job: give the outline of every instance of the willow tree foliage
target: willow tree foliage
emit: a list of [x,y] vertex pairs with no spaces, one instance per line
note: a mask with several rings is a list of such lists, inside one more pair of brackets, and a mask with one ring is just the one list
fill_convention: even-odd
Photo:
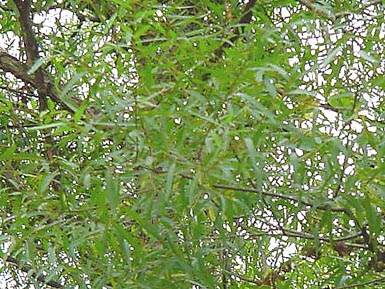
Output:
[[80,1],[74,0],[50,1],[9,0],[0,2],[0,230],[2,280],[8,288],[221,288],[384,288],[385,284],[385,143],[384,68],[385,7],[382,1],[334,0],[250,0],[162,1],[148,0]]

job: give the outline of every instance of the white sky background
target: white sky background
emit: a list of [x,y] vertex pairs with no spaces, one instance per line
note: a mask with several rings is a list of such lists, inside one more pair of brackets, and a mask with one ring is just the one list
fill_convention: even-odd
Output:
[[[35,15],[34,22],[43,24],[43,28],[40,32],[47,34],[58,33],[56,27],[57,19],[63,25],[69,22],[76,22],[76,18],[70,11],[63,11],[58,9],[54,10],[50,10],[47,15]],[[18,56],[20,44],[18,39],[11,30],[9,32],[0,36],[0,49],[7,49],[7,52],[15,56]],[[319,48],[319,44],[325,42],[321,35],[317,38],[311,38],[313,32],[302,31],[303,44],[312,47],[316,52]],[[312,80],[317,82],[318,86],[324,85],[325,81],[322,74],[314,74],[314,67],[308,66],[309,74],[304,79],[306,82]],[[353,42],[353,49],[356,57],[366,59],[369,61],[378,61],[363,51],[357,43]],[[352,82],[357,81],[357,74],[361,70],[358,61],[351,69],[349,76]],[[283,256],[289,256],[297,250],[294,243],[283,249]],[[380,98],[379,96],[365,95],[370,105],[374,106],[378,105]],[[338,114],[332,111],[327,111],[325,114],[332,124],[337,120]],[[335,32],[330,29],[330,39],[334,44],[342,35]],[[269,247],[270,250],[276,250],[280,245],[273,237]],[[354,121],[353,129],[358,132],[362,132],[363,126],[358,121]],[[0,279],[0,288],[9,288],[9,284],[6,281],[7,278]],[[332,135],[338,135],[342,126],[342,122],[340,126],[329,131]],[[282,9],[282,18],[290,18],[290,12],[286,9]],[[372,116],[370,110],[362,110],[361,113],[370,119]],[[354,173],[354,165],[347,166],[346,174]],[[362,26],[361,20],[357,19],[353,21],[353,26]],[[385,30],[383,26],[379,36],[383,38],[385,34]],[[294,65],[301,60],[293,58],[290,63]],[[315,96],[322,102],[326,99],[321,95]],[[299,212],[298,218],[303,218]],[[322,60],[320,60],[320,66],[323,65]],[[342,164],[344,160],[341,158],[340,163]],[[242,263],[240,260],[239,264],[242,268]],[[374,150],[370,153],[377,154]],[[373,127],[371,128],[373,131],[377,128]],[[35,288],[32,284],[31,288]],[[301,152],[296,153],[301,154]]]

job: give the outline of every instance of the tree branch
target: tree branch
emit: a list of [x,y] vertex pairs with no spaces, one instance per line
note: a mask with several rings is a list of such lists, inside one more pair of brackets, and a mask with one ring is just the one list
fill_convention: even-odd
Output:
[[253,284],[255,284],[259,286],[261,285],[261,281],[259,280],[254,280],[243,276],[235,273],[233,272],[228,271],[225,273],[227,273],[234,276],[234,277],[238,278],[243,281]]
[[26,83],[28,83],[34,86],[35,87],[36,85],[35,80],[33,76],[27,73],[29,69],[27,65],[21,62],[16,58],[12,56],[3,50],[0,50],[0,69],[6,72],[10,72],[11,73],[16,77],[20,79]]
[[213,187],[219,189],[224,189],[236,191],[246,192],[264,195],[265,196],[269,196],[294,202],[317,209],[322,210],[329,210],[333,212],[341,212],[345,213],[350,216],[351,216],[351,212],[345,208],[332,207],[329,205],[316,205],[310,202],[305,201],[303,200],[299,200],[295,197],[274,193],[266,192],[261,192],[258,190],[251,188],[245,188],[226,185],[216,184],[213,185]]
[[370,281],[359,283],[358,283],[347,285],[335,287],[335,289],[339,289],[356,288],[363,288],[363,286],[368,285],[374,284],[376,283],[385,282],[385,277],[381,277]]
[[[14,1],[19,12],[19,21],[21,25],[23,35],[23,39],[24,47],[27,57],[27,65],[29,66],[36,62],[39,58],[39,49],[35,34],[33,30],[33,24],[31,18],[31,5],[30,0],[14,0]],[[47,85],[45,81],[45,74],[42,68],[40,66],[34,73],[35,86],[38,92],[39,98],[39,110],[42,111],[47,109],[47,93],[48,95]]]
[[21,265],[21,262],[15,258],[9,256],[8,258],[7,256],[6,262],[10,263],[14,265],[23,272],[28,273],[33,272],[32,275],[37,280],[54,288],[63,288],[65,287],[61,284],[55,281],[51,280],[47,281],[45,276],[40,274],[41,275],[37,275],[34,271],[32,267],[28,265]]
[[[0,49],[0,70],[12,73],[16,77],[26,83],[30,84],[38,90],[39,85],[34,76],[28,73],[29,68],[26,64],[21,62],[16,58],[12,56],[3,50]],[[60,99],[58,91],[54,88],[54,84],[53,80],[46,76],[44,80],[45,82],[47,93],[51,99],[55,102],[59,104],[66,110],[72,113],[76,111]]]
[[284,277],[280,275],[275,271],[270,272],[264,279],[258,280],[254,280],[243,276],[233,272],[226,270],[224,270],[226,273],[231,275],[243,281],[260,286],[266,285],[270,287],[276,288],[276,281],[279,280],[284,280]]

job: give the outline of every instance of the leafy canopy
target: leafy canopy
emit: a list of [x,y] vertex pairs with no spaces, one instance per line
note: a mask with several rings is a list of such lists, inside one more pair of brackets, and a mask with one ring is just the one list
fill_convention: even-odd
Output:
[[381,1],[330,0],[168,1],[76,1],[15,1],[0,1],[0,195],[1,221],[0,238],[3,274],[9,288],[97,288],[382,288],[385,282],[384,197],[384,142],[384,6]]

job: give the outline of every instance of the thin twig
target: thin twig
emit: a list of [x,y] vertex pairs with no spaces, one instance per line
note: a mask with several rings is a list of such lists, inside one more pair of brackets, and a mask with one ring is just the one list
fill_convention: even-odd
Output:
[[311,11],[326,18],[330,20],[335,20],[335,15],[329,12],[327,12],[324,10],[318,8],[312,1],[306,0],[298,0],[300,3],[306,7]]
[[351,212],[345,208],[332,207],[329,205],[316,205],[310,202],[309,202],[302,200],[298,200],[298,198],[280,194],[267,192],[262,192],[258,190],[251,188],[245,188],[226,185],[216,184],[213,185],[214,188],[231,190],[236,191],[247,192],[251,193],[260,194],[264,196],[269,196],[290,201],[291,201],[305,205],[316,209],[335,212],[341,212],[345,213],[350,216],[351,216]]
[[233,272],[227,271],[225,269],[225,272],[237,278],[238,278],[243,281],[247,281],[246,282],[258,285],[261,285],[261,281],[260,280],[256,280],[250,279],[241,275],[239,275]]
[[352,284],[348,285],[341,286],[335,287],[335,289],[339,289],[356,288],[363,288],[363,286],[369,285],[382,282],[385,282],[385,277],[382,277],[380,278],[365,282]]

